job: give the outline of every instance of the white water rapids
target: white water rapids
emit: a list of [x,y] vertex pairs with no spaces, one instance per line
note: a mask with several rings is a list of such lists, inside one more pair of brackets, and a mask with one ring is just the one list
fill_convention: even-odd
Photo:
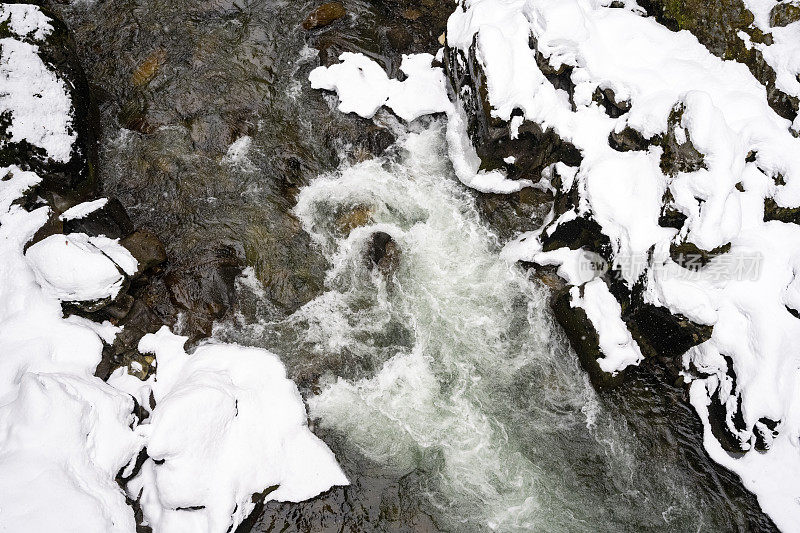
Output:
[[[251,329],[277,328],[295,332],[278,352],[289,361],[309,353],[318,367],[338,369],[322,377],[319,394],[308,397],[309,414],[323,428],[343,435],[347,446],[399,476],[414,471],[421,473],[421,490],[439,527],[452,531],[560,531],[637,530],[692,531],[707,528],[711,519],[703,514],[703,499],[692,491],[690,479],[664,461],[646,457],[622,419],[603,407],[549,314],[546,289],[499,256],[500,243],[480,219],[472,197],[454,177],[445,153],[442,124],[436,123],[402,138],[397,155],[350,165],[333,175],[319,177],[300,192],[295,213],[330,262],[325,292],[279,324],[265,322]],[[390,234],[401,251],[398,267],[389,280],[363,259],[370,235],[377,230]],[[336,220],[356,208],[371,214],[368,222],[344,235]]]

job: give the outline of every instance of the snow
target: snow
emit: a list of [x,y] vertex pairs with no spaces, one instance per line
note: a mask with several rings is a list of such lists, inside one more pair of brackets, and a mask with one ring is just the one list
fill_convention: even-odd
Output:
[[134,458],[142,441],[131,429],[133,403],[130,397],[107,385],[93,375],[101,356],[102,341],[96,332],[82,322],[62,318],[61,304],[38,284],[33,269],[23,254],[23,246],[48,219],[49,208],[41,207],[29,212],[13,202],[42,180],[35,173],[9,167],[0,169],[0,354],[0,483],[0,523],[10,531],[134,531],[133,513],[114,479],[118,471]]
[[298,502],[307,499],[338,485],[348,484],[332,453],[307,427],[305,406],[294,383],[286,377],[285,369],[276,356],[264,350],[233,345],[204,344],[190,356],[181,349],[187,338],[171,334],[165,326],[158,333],[144,336],[139,351],[156,353],[159,377],[151,384],[157,404],[148,423],[139,428],[147,434],[148,459],[138,477],[131,482],[129,489],[134,497],[141,491],[142,508],[154,531],[230,531],[255,508],[251,496],[277,485],[267,499]]
[[631,365],[637,365],[642,361],[643,356],[638,345],[620,317],[621,313],[621,306],[610,292],[605,282],[600,279],[595,279],[586,283],[581,287],[574,286],[570,290],[570,306],[582,308],[598,334],[600,348],[603,353],[604,357],[598,359],[598,363],[603,371],[614,375]]
[[80,203],[65,211],[60,215],[59,219],[62,221],[67,221],[81,219],[103,207],[107,204],[109,198],[100,198],[95,200]]
[[338,109],[346,113],[352,112],[369,119],[384,105],[390,108],[402,119],[409,122],[423,115],[448,111],[451,106],[446,92],[446,84],[441,68],[430,68],[435,57],[430,54],[403,55],[400,70],[408,77],[403,81],[391,79],[377,63],[360,53],[345,52],[339,56],[341,63],[326,67],[317,67],[308,75],[312,88],[336,91],[340,101]]
[[49,19],[37,6],[29,4],[0,4],[0,23],[7,22],[8,28],[13,34],[24,38],[29,36],[33,33],[32,38],[35,40],[42,40],[53,31]]
[[[71,101],[64,81],[58,78],[44,63],[37,54],[38,45],[8,37],[0,40],[0,78],[3,90],[0,94],[0,114],[10,113],[13,120],[7,131],[7,138],[0,140],[0,149],[8,142],[17,143],[25,141],[44,150],[47,156],[58,162],[67,162],[70,158],[76,136],[72,129]],[[14,4],[4,4],[0,13],[0,22],[8,20],[11,31],[22,37],[32,34],[35,41],[40,41],[52,31],[48,18],[33,6]]]
[[124,272],[130,275],[135,273],[138,266],[136,259],[115,240],[104,237],[91,237],[79,232],[67,235],[52,235],[31,246],[25,254],[37,280],[50,295],[62,301],[89,301],[116,297],[125,280]]

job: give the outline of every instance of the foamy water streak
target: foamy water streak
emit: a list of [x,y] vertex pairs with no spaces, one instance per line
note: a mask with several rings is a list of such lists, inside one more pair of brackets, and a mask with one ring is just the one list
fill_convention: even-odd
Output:
[[[441,127],[435,126],[406,138],[399,161],[370,160],[342,170],[341,175],[319,178],[301,192],[296,211],[306,230],[320,244],[333,265],[326,280],[327,292],[298,311],[290,320],[306,332],[304,341],[325,358],[348,358],[373,371],[354,372],[353,379],[331,379],[319,395],[308,399],[311,417],[319,417],[321,425],[339,432],[365,456],[402,474],[416,469],[427,473],[425,490],[438,521],[452,530],[496,530],[597,531],[597,525],[673,529],[676,523],[693,530],[703,524],[696,500],[663,465],[641,463],[622,425],[602,410],[571,353],[550,323],[544,290],[499,258],[497,240],[480,222],[471,197],[454,181],[444,153]],[[402,251],[399,267],[390,281],[364,267],[363,251],[370,234],[377,229],[391,234]],[[371,222],[344,237],[336,231],[335,216],[357,206],[371,211]]]

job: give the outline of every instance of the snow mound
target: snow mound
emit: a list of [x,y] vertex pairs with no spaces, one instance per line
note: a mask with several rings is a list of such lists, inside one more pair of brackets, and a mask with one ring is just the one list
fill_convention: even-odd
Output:
[[31,246],[26,253],[26,257],[35,273],[37,280],[50,295],[62,301],[90,301],[116,297],[125,280],[125,274],[134,275],[138,266],[138,261],[116,240],[103,237],[91,237],[80,232],[67,235],[52,235]]
[[155,353],[159,376],[151,385],[157,404],[148,423],[139,428],[148,435],[147,446],[149,458],[129,487],[132,497],[140,496],[146,518],[155,531],[231,531],[254,509],[253,496],[268,491],[267,499],[296,502],[310,498],[337,485],[349,484],[332,453],[307,427],[305,406],[295,384],[287,378],[284,367],[276,356],[264,350],[233,345],[206,344],[187,356],[182,347],[187,338],[174,335],[164,326],[158,333],[145,336],[140,343],[140,351]]

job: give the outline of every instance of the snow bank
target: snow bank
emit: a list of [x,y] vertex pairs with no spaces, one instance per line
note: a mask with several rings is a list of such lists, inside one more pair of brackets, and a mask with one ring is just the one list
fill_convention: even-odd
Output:
[[41,181],[38,175],[14,167],[0,168],[0,353],[4,354],[0,360],[0,523],[11,531],[133,531],[135,525],[132,512],[115,480],[116,473],[136,456],[142,440],[131,430],[133,402],[130,396],[115,390],[92,375],[101,357],[102,343],[97,333],[85,324],[63,319],[60,302],[38,284],[34,270],[23,254],[23,246],[48,219],[48,207],[42,207],[29,212],[13,202]]
[[209,344],[201,346],[190,357],[181,348],[187,337],[173,336],[165,326],[158,333],[144,336],[139,351],[156,353],[159,377],[150,384],[157,402],[149,423],[139,427],[148,435],[147,448],[150,458],[128,488],[134,498],[139,495],[146,518],[156,531],[231,531],[254,509],[253,496],[270,489],[267,499],[296,502],[310,498],[337,485],[349,484],[332,453],[307,427],[305,406],[294,383],[286,377],[285,369],[276,356],[264,350],[233,345]]

